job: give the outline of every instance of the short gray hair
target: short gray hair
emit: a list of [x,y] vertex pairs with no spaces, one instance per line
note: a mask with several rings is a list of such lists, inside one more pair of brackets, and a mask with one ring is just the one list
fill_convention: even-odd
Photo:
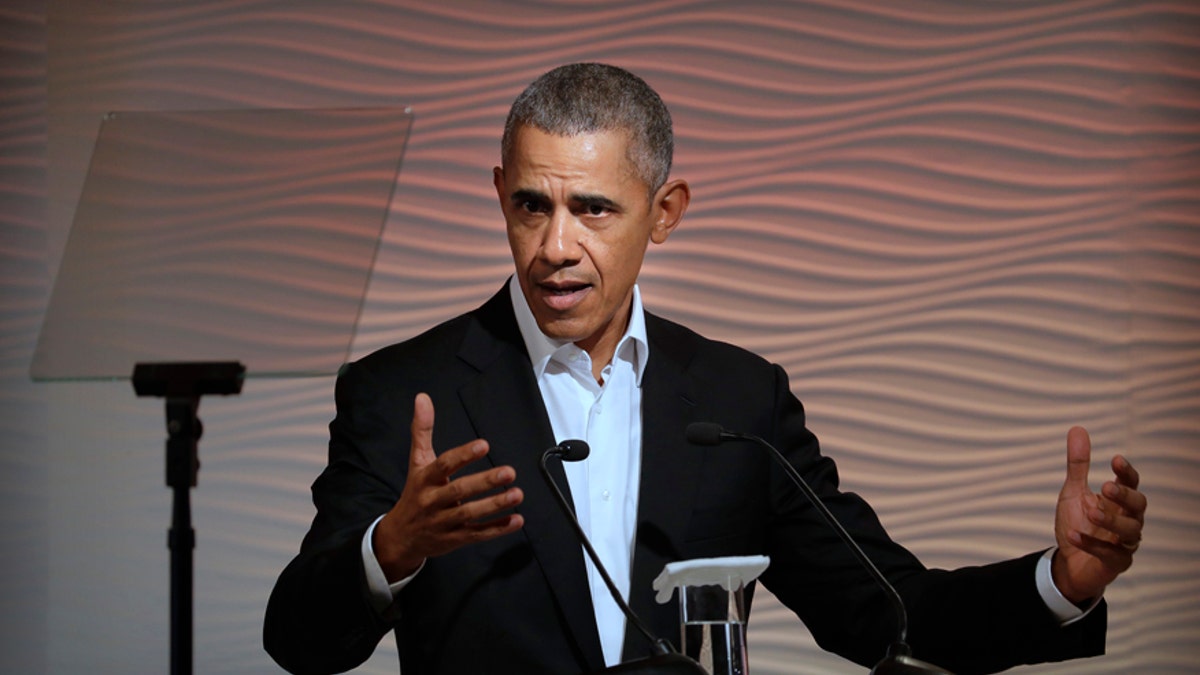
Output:
[[670,114],[659,95],[639,77],[621,68],[600,63],[576,63],[558,67],[540,76],[523,91],[513,103],[506,121],[501,146],[502,160],[508,160],[516,132],[522,126],[529,126],[550,134],[566,136],[609,131],[624,131],[629,135],[628,157],[652,194],[665,184],[670,172],[673,154],[673,134]]

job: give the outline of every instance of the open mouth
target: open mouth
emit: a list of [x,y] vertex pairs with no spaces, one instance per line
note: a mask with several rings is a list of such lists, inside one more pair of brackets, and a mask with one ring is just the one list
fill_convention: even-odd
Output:
[[564,282],[560,283],[543,283],[538,286],[543,290],[546,304],[553,309],[560,311],[570,309],[583,299],[591,289],[591,285],[580,282]]

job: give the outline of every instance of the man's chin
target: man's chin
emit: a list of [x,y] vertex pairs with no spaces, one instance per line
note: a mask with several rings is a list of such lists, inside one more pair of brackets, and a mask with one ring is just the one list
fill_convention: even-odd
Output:
[[578,342],[587,338],[588,334],[579,321],[559,318],[546,320],[535,316],[539,328],[543,334],[554,340],[562,342]]

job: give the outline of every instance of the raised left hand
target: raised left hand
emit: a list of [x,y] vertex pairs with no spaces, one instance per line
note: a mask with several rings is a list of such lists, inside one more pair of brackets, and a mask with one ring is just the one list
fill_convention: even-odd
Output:
[[1104,483],[1099,494],[1091,492],[1087,481],[1091,455],[1090,439],[1085,429],[1076,426],[1069,431],[1067,441],[1067,476],[1058,499],[1055,523],[1055,531],[1058,549],[1051,566],[1054,583],[1068,600],[1079,603],[1100,595],[1113,580],[1131,566],[1133,556],[1141,543],[1147,499],[1138,489],[1139,474],[1122,455],[1115,456],[1111,463],[1115,479]]

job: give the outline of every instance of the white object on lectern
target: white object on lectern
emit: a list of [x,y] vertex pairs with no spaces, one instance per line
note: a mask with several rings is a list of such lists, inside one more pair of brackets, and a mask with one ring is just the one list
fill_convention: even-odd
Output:
[[697,559],[668,563],[653,583],[653,587],[657,592],[656,599],[659,604],[664,604],[670,600],[675,589],[687,586],[720,585],[727,591],[733,591],[746,585],[757,578],[769,565],[769,557],[759,555]]

